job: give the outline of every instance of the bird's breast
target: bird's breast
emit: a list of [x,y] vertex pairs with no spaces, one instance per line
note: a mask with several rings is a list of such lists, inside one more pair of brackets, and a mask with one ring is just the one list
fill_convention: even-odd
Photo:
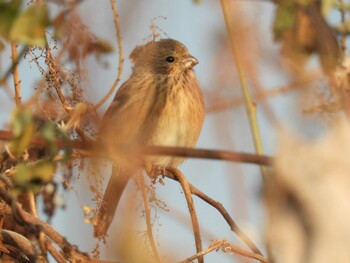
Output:
[[[194,147],[196,143],[203,124],[204,116],[204,108],[203,97],[195,79],[193,83],[186,83],[185,81],[175,80],[174,83],[168,83],[168,88],[165,92],[167,93],[163,97],[164,101],[161,103],[162,107],[157,114],[157,120],[150,122],[154,125],[152,134],[149,139],[149,143],[155,145],[185,147]],[[182,160],[178,158],[168,157],[160,157],[155,162],[161,165],[168,166],[177,166]]]

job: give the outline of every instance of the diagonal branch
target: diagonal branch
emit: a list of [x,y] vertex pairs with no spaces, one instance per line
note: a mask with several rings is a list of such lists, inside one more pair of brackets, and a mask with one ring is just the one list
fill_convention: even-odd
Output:
[[116,29],[117,38],[119,53],[119,63],[118,68],[117,77],[111,88],[108,92],[99,102],[94,105],[93,110],[94,111],[96,110],[104,104],[107,100],[115,91],[118,84],[121,79],[121,77],[123,69],[124,61],[123,50],[121,33],[119,21],[118,16],[118,12],[115,0],[110,0],[114,16],[114,21]]
[[188,263],[199,257],[207,254],[215,250],[217,250],[221,248],[225,253],[233,253],[250,258],[259,260],[263,263],[267,263],[269,262],[267,259],[260,255],[253,253],[245,251],[234,245],[225,240],[217,240],[212,243],[209,247],[194,255],[186,259],[179,262],[180,263]]
[[35,262],[38,252],[36,249],[35,245],[29,240],[25,237],[21,235],[18,233],[8,230],[6,230],[2,229],[1,231],[0,229],[0,244],[6,248],[11,248],[13,249],[8,249],[10,253],[8,253],[12,258],[11,253],[15,253],[18,254],[13,256],[15,257],[22,262]]
[[[230,6],[228,0],[221,0],[221,5],[225,21],[226,27],[230,42],[232,51],[237,69],[242,90],[244,97],[245,104],[250,126],[251,133],[255,149],[257,154],[262,155],[263,153],[263,148],[259,128],[257,116],[257,112],[256,105],[252,98],[247,79],[244,67],[241,60],[242,56],[238,50],[237,41],[233,34],[234,26],[232,15],[230,10]],[[267,175],[267,171],[265,167],[261,165],[260,169],[264,180]]]
[[[224,218],[230,227],[233,232],[249,247],[254,253],[262,256],[261,252],[258,248],[250,239],[237,225],[227,211],[222,204],[216,201],[205,194],[198,189],[196,187],[189,183],[189,185],[191,193],[195,195],[218,210],[218,211]],[[178,180],[178,179],[173,173],[172,169],[166,169],[164,176],[165,176],[171,179],[179,181]]]
[[144,179],[143,174],[139,174],[139,176],[137,177],[142,196],[143,201],[144,205],[146,221],[147,229],[147,234],[152,250],[154,256],[156,260],[156,262],[161,262],[157,248],[153,235],[152,231],[152,227],[150,209],[149,204],[146,192],[146,187]]
[[[190,184],[182,173],[176,168],[167,168],[167,172],[168,171],[174,175],[174,176],[180,183],[184,192],[191,218],[192,225],[195,239],[197,253],[200,253],[202,250],[202,245],[199,226],[198,220],[194,204],[191,193],[191,189]],[[200,263],[204,263],[204,259],[202,255],[198,256],[198,262]]]
[[11,45],[12,58],[13,70],[13,76],[15,92],[15,98],[16,106],[20,106],[21,104],[21,92],[19,76],[18,69],[18,61],[19,61],[18,57],[17,46],[16,44],[12,42]]

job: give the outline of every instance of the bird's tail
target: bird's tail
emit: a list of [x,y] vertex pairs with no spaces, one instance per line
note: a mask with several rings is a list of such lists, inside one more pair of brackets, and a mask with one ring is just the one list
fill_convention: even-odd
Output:
[[100,239],[104,238],[110,226],[113,219],[123,192],[130,178],[130,171],[123,169],[119,168],[114,165],[112,170],[112,174],[110,178],[101,203],[99,209],[97,213],[96,222],[94,225],[94,236]]

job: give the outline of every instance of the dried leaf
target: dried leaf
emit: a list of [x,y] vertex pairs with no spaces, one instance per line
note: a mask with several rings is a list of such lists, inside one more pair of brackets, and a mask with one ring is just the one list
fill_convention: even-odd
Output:
[[87,113],[88,109],[88,105],[86,103],[80,102],[75,106],[73,111],[71,115],[69,120],[65,126],[65,128],[66,130],[74,128],[72,129],[74,129],[80,126],[80,122],[83,115]]
[[326,17],[338,1],[336,0],[322,0],[321,3],[321,11],[323,16]]
[[82,206],[83,210],[85,216],[90,216],[94,210],[92,207],[88,206],[83,206],[83,208]]
[[348,34],[350,33],[350,21],[349,19],[344,22],[346,23],[342,23],[336,26],[336,30],[340,33],[345,34],[343,33]]
[[283,0],[279,2],[277,7],[275,11],[274,23],[273,24],[274,37],[275,41],[276,41],[280,40],[286,30],[292,29],[295,24],[296,14],[296,2],[293,0]]
[[325,73],[330,73],[334,71],[338,64],[340,56],[340,50],[339,46],[338,41],[335,34],[331,28],[325,20],[321,13],[318,9],[316,5],[311,5],[313,6],[308,7],[307,12],[314,26],[316,32],[317,44],[317,49],[322,67]]
[[67,15],[67,11],[65,10],[63,11],[57,15],[53,22],[54,34],[54,38],[58,40],[62,40],[67,34],[69,30],[68,29]]
[[13,41],[22,42],[27,45],[32,46],[36,46],[44,48],[47,42],[45,32],[46,28],[49,24],[48,10],[46,5],[34,5],[29,7],[17,18],[12,27],[10,33],[10,39]]
[[114,51],[114,49],[112,45],[108,42],[104,40],[97,38],[92,42],[90,43],[89,44],[88,52],[96,52],[97,55],[99,55],[103,53],[110,53]]
[[71,148],[69,145],[69,139],[66,133],[55,124],[56,123],[50,122],[46,122],[45,124],[41,126],[38,133],[48,144],[49,150],[50,150],[48,158],[52,159],[57,156],[59,149],[57,146],[57,141],[58,139],[62,139],[65,145],[64,152],[64,157],[63,162],[69,160],[71,153]]
[[49,160],[42,160],[33,164],[19,163],[16,167],[16,171],[14,177],[15,186],[20,189],[30,189],[37,193],[42,185],[47,183],[51,181],[52,177],[54,174],[56,167],[54,162]]
[[5,47],[5,46],[4,42],[0,40],[0,51],[2,51]]
[[16,108],[12,114],[11,121],[12,131],[15,138],[11,141],[10,148],[13,155],[17,156],[23,153],[27,149],[30,144],[35,132],[35,126],[32,113],[29,109],[21,108]]
[[316,36],[318,32],[314,29],[316,28],[306,8],[300,7],[297,11],[297,23],[295,29],[295,39],[294,41],[300,50],[304,50],[302,51],[305,52],[311,53],[315,51],[317,47],[317,36]]
[[21,5],[22,1],[21,0],[17,0],[9,1],[0,0],[0,36],[5,37],[3,38],[8,38],[9,33],[13,23],[17,17],[20,10]]
[[298,75],[304,70],[304,66],[310,57],[311,53],[305,49],[301,48],[297,43],[295,37],[295,32],[291,31],[289,31],[284,33],[281,49],[281,53],[283,60],[284,64],[290,71],[296,75]]

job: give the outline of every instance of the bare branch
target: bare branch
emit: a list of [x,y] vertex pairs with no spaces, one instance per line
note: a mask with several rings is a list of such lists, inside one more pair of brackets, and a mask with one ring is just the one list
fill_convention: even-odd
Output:
[[151,217],[149,204],[147,195],[146,191],[146,187],[143,176],[141,173],[137,178],[138,178],[139,188],[140,186],[143,201],[144,205],[146,222],[147,228],[147,234],[153,253],[154,256],[157,261],[157,262],[161,262],[157,248],[153,235],[152,228]]
[[[35,262],[37,258],[38,254],[38,250],[37,252],[34,244],[25,237],[15,232],[7,230],[0,230],[0,241],[3,246],[8,247],[9,245],[13,249],[9,249],[9,252],[14,252],[13,248],[16,248],[16,256],[21,259],[21,262]],[[8,254],[11,256],[11,253]]]
[[[184,192],[188,207],[191,218],[191,219],[195,241],[196,245],[197,253],[200,253],[202,251],[202,247],[200,231],[198,220],[194,204],[191,193],[191,188],[189,183],[183,174],[176,168],[169,168],[168,171],[171,172],[180,183]],[[198,262],[200,263],[204,263],[204,259],[202,255],[198,256]]]
[[70,112],[68,111],[69,107],[66,102],[66,100],[63,94],[61,89],[59,80],[57,76],[59,75],[55,66],[55,61],[51,53],[50,48],[47,44],[46,51],[46,63],[49,69],[49,74],[51,74],[55,77],[53,78],[54,86],[54,87],[56,91],[62,105],[66,113]]
[[121,78],[122,73],[123,69],[124,61],[123,49],[122,44],[122,40],[120,26],[118,16],[118,12],[115,0],[110,0],[114,16],[114,21],[116,29],[117,38],[119,53],[119,63],[118,68],[117,77],[111,88],[105,96],[96,104],[94,106],[92,110],[95,111],[105,103],[110,96],[114,93]]
[[13,76],[15,92],[15,98],[16,106],[20,106],[21,104],[21,90],[19,77],[18,68],[18,59],[17,44],[16,44],[12,42],[11,45],[12,58],[13,70]]
[[[224,218],[230,227],[233,232],[249,247],[255,254],[258,254],[262,256],[261,252],[257,247],[250,239],[237,225],[227,211],[222,204],[216,201],[205,194],[198,189],[196,187],[189,183],[189,185],[191,193],[197,196],[207,203],[211,205],[219,211],[220,213]],[[166,169],[164,175],[165,176],[169,178],[174,180],[178,180],[178,179],[173,173],[172,169]]]
[[46,242],[46,247],[47,249],[50,253],[55,259],[58,263],[65,263],[66,261],[63,255],[58,251],[57,250],[52,244],[51,242]]
[[249,258],[256,259],[264,263],[268,263],[269,261],[261,255],[245,251],[234,245],[225,240],[217,240],[212,243],[209,247],[194,255],[186,259],[179,262],[177,263],[188,263],[199,257],[207,254],[215,250],[217,250],[221,248],[225,253],[233,253],[241,255]]
[[[288,92],[304,88],[310,88],[312,85],[305,86],[313,81],[320,79],[325,76],[321,70],[317,70],[304,75],[290,83],[273,89],[270,89],[259,92],[257,92],[253,98],[254,101],[259,101],[264,100],[281,95],[283,95]],[[215,103],[206,107],[206,111],[210,113],[218,112],[231,109],[240,106],[244,104],[244,100],[241,98],[229,100],[223,100],[215,101]]]

